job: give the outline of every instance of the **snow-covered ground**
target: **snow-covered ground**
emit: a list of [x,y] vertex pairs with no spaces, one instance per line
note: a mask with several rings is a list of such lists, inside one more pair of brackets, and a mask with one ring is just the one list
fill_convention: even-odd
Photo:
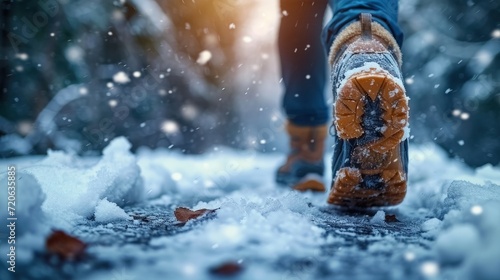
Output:
[[[276,186],[273,181],[274,171],[285,155],[279,154],[264,154],[220,148],[207,155],[187,156],[173,151],[141,149],[136,155],[129,152],[130,145],[124,137],[113,140],[100,158],[83,158],[56,151],[45,157],[25,157],[0,161],[0,186],[6,193],[8,165],[15,165],[17,169],[17,269],[15,274],[7,271],[7,228],[0,226],[1,279],[191,279],[211,279],[220,277],[213,269],[229,262],[242,269],[235,277],[241,279],[498,279],[500,272],[500,167],[486,166],[473,171],[456,160],[448,159],[443,151],[431,144],[410,147],[410,178],[407,197],[399,207],[361,211],[346,211],[326,205],[326,194],[300,193]],[[45,256],[45,240],[53,229],[61,229],[89,244],[84,260],[60,264]],[[173,211],[178,207],[217,209],[216,213],[178,226]],[[0,203],[0,221],[7,221],[6,196],[2,193]],[[386,215],[395,215],[397,222],[386,221]]]

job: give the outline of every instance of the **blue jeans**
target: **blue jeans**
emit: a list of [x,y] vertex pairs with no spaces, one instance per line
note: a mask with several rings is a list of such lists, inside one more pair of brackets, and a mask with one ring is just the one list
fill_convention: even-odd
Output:
[[[326,124],[329,118],[329,112],[324,95],[327,68],[326,63],[326,55],[337,34],[351,23],[358,20],[361,13],[371,13],[374,20],[391,32],[400,46],[403,41],[403,34],[397,23],[398,0],[281,0],[282,17],[278,37],[278,44],[284,89],[283,106],[289,121],[300,126],[313,126]],[[322,33],[324,13],[328,3],[332,9],[333,16]]]

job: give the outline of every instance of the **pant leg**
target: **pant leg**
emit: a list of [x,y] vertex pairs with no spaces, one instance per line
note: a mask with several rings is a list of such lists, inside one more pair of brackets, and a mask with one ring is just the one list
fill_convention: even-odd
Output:
[[296,125],[307,126],[321,125],[327,123],[329,114],[324,95],[326,79],[326,53],[322,44],[321,36],[324,14],[328,0],[281,0],[282,17],[278,37],[278,43],[284,88],[283,106],[289,120]]
[[371,13],[374,21],[378,22],[389,31],[390,31],[401,48],[403,41],[403,34],[397,22],[398,16],[398,0],[329,0],[330,7],[332,8],[333,16],[324,31],[323,38],[328,52],[336,36],[341,30],[352,22],[358,20],[361,13]]

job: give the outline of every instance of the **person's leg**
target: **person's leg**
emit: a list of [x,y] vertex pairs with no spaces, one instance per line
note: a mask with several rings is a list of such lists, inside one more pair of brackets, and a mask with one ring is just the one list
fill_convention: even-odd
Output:
[[328,110],[324,95],[326,79],[326,54],[321,39],[324,14],[327,4],[327,0],[318,0],[314,1],[308,0],[280,0],[282,15],[278,38],[278,44],[284,89],[283,106],[289,121],[295,125],[304,126],[314,126],[327,124],[328,119]]
[[397,24],[397,0],[331,0],[334,15],[323,34],[330,57],[334,109],[335,147],[332,162],[333,178],[328,203],[350,207],[390,206],[398,204],[403,200],[406,193],[408,158],[408,101],[405,94],[401,71],[402,58],[400,48],[403,36]]
[[327,0],[280,0],[282,15],[278,39],[282,75],[284,88],[283,105],[288,120],[286,129],[290,140],[290,150],[286,161],[277,171],[276,179],[278,183],[290,186],[297,190],[307,190],[324,191],[325,187],[323,182],[324,164],[323,160],[324,146],[327,135],[327,123],[329,116],[324,94],[326,78],[326,54],[321,39],[324,13],[326,9]]

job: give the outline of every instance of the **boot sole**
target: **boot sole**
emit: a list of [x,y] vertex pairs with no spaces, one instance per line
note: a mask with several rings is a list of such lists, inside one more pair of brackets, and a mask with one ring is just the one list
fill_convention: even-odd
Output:
[[353,75],[349,78],[338,94],[335,106],[335,123],[338,137],[349,142],[352,147],[347,165],[339,169],[336,173],[328,199],[328,203],[344,206],[355,207],[389,206],[399,204],[404,199],[406,192],[406,174],[401,159],[400,145],[405,134],[404,130],[408,123],[408,104],[404,89],[390,74],[379,70],[371,69]]
[[320,176],[315,174],[308,174],[301,180],[296,184],[294,185],[293,189],[299,191],[303,192],[309,190],[315,192],[324,192],[325,190],[325,185],[323,181],[323,177]]

